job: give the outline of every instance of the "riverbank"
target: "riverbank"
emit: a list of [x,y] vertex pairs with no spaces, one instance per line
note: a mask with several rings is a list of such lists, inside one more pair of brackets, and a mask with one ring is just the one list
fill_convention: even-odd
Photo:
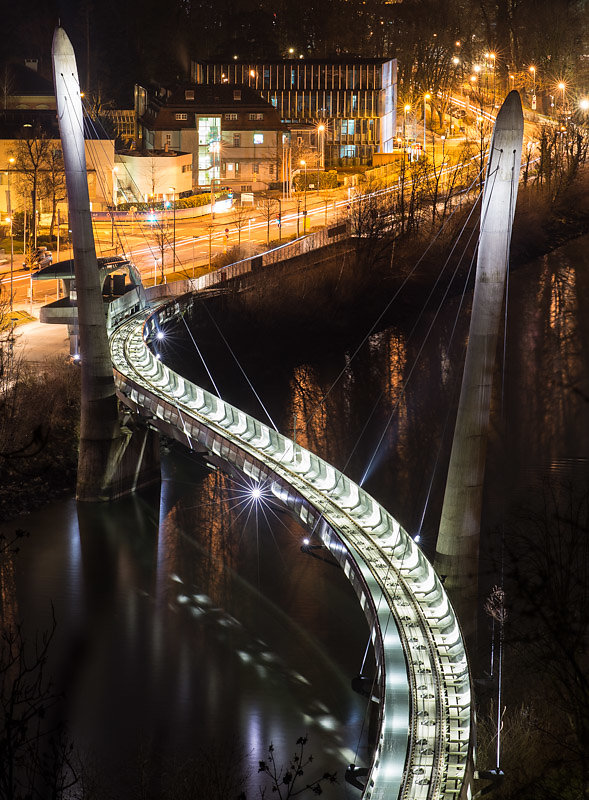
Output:
[[[319,346],[335,353],[357,342],[358,331],[383,328],[395,317],[412,317],[434,285],[444,263],[449,274],[456,268],[455,292],[466,273],[473,254],[478,219],[465,224],[464,233],[471,243],[462,255],[462,267],[456,254],[448,259],[454,239],[463,226],[468,210],[462,209],[433,244],[425,238],[409,239],[393,248],[385,248],[368,270],[362,262],[362,248],[336,245],[318,259],[303,262],[291,272],[277,269],[253,276],[255,283],[245,290],[211,300],[211,313],[238,352],[270,354],[278,350],[287,361],[303,361]],[[33,357],[36,364],[18,373],[18,393],[5,401],[0,412],[0,517],[6,520],[44,505],[56,497],[74,491],[77,451],[79,372],[61,357],[52,361]],[[554,207],[529,187],[520,187],[511,248],[511,268],[519,267],[577,237],[589,233],[589,170],[585,170],[568,192],[565,204]],[[195,313],[192,320],[200,335],[217,347],[208,314]],[[29,342],[28,325],[23,326],[22,342]],[[46,337],[41,336],[41,343],[46,350]]]
[[[226,295],[208,301],[211,314],[240,351],[292,352],[301,361],[316,349],[318,340],[324,347],[340,349],[357,342],[356,331],[384,328],[400,316],[407,318],[420,309],[431,291],[433,303],[445,293],[460,293],[470,269],[472,283],[474,275],[471,265],[475,252],[479,223],[477,211],[469,218],[471,208],[465,205],[454,212],[441,231],[431,229],[425,234],[394,241],[362,239],[330,246],[239,280]],[[589,232],[589,169],[585,168],[568,190],[564,201],[554,205],[545,193],[532,186],[520,186],[513,231],[510,258],[511,269],[516,269],[573,239]],[[214,346],[216,333],[210,326],[208,316],[197,311],[193,315],[193,324],[200,337]]]

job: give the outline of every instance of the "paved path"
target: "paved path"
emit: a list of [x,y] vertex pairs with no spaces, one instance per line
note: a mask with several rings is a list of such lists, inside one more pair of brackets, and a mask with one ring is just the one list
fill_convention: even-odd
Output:
[[[69,341],[66,325],[46,324],[38,321],[39,310],[40,306],[33,306],[33,312],[34,320],[17,326],[14,330],[15,336],[15,347],[17,351],[27,362],[42,362],[57,355],[66,358],[69,354]],[[24,310],[30,311],[30,304],[26,303],[22,306]]]

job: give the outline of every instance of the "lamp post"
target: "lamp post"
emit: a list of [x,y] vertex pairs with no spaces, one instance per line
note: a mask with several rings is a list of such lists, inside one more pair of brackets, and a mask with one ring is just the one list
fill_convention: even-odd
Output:
[[536,70],[535,66],[529,66],[529,70],[532,74],[533,81],[532,104],[532,110],[536,110]]
[[403,109],[404,113],[403,118],[403,152],[405,152],[406,136],[406,125],[407,113],[411,110],[411,106],[408,104],[406,104]]
[[563,81],[558,84],[558,88],[561,92],[561,100],[562,106],[561,104],[563,118],[565,114],[565,95],[566,85]]
[[216,141],[211,143],[210,149],[212,153],[212,164],[210,184],[211,204],[211,219],[214,220],[214,207],[215,203],[214,194],[215,168],[216,170],[216,157],[220,150],[220,141]]
[[492,74],[493,82],[492,80],[493,94],[493,110],[495,107],[495,95],[496,97],[495,88],[495,77],[496,55],[494,52],[489,53],[489,57],[491,61]]
[[176,265],[176,217],[175,194],[175,187],[170,187],[170,191],[172,192],[173,214],[173,271],[175,271]]
[[426,101],[430,99],[431,95],[427,92],[424,96],[424,104],[423,127],[423,151],[425,156],[426,150]]
[[11,253],[10,260],[10,311],[12,314],[13,308],[13,276],[14,258],[13,235],[13,216],[11,204],[10,181],[10,176],[11,168],[15,162],[15,158],[11,156],[8,160],[9,164],[7,172],[7,176],[8,212],[10,224]]
[[307,202],[306,198],[307,194],[307,165],[305,160],[301,160],[300,164],[304,169],[304,196],[303,219],[303,232],[306,233],[307,218]]
[[318,141],[319,149],[318,167],[317,174],[317,189],[319,189],[319,171],[325,169],[324,158],[324,140],[325,126],[322,122],[317,127],[319,142]]

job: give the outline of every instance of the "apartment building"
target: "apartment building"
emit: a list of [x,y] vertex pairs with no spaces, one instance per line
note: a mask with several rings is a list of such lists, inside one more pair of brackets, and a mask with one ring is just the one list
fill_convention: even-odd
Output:
[[160,87],[153,92],[138,86],[135,93],[140,145],[148,152],[152,150],[192,154],[192,182],[194,191],[209,189],[212,185],[226,186],[236,191],[258,191],[267,189],[280,180],[280,166],[283,138],[286,130],[276,109],[251,88],[237,85],[192,85],[170,88]]

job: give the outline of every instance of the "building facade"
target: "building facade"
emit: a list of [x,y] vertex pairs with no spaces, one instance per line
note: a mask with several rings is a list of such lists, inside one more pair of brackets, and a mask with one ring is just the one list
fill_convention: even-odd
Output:
[[[10,210],[32,212],[31,190],[35,173],[37,173],[35,207],[39,214],[51,214],[54,202],[58,203],[64,219],[67,215],[67,203],[65,195],[65,174],[62,167],[54,165],[60,163],[61,144],[55,111],[19,109],[0,112],[0,213],[7,215]],[[92,210],[103,211],[111,207],[113,200],[114,141],[110,139],[85,139],[85,145],[89,195]],[[59,154],[57,160],[52,159],[55,154]],[[58,198],[54,197],[56,188]]]
[[168,152],[187,153],[192,155],[192,182],[195,192],[224,185],[235,191],[258,191],[268,189],[279,181],[283,135],[286,130],[275,108],[261,97],[259,93],[249,88],[235,85],[190,85],[170,90],[162,87],[152,93],[141,87],[135,87],[136,109],[141,147],[147,151],[158,150]]
[[374,152],[391,152],[396,131],[397,63],[395,59],[359,59],[347,61],[325,61],[310,59],[290,60],[265,63],[243,63],[237,60],[227,63],[191,62],[191,79],[195,85],[245,85],[261,94],[276,110],[285,124],[325,125],[324,158],[325,166],[344,165],[350,163],[370,163]]

